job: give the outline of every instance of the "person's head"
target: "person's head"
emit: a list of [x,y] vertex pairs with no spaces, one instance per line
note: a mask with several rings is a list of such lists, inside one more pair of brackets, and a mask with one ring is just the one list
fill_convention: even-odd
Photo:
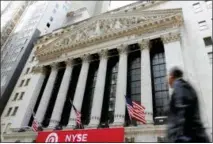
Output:
[[183,72],[179,67],[175,66],[176,67],[172,67],[169,72],[168,82],[171,88],[172,86],[173,88],[173,84],[176,79],[184,77],[183,76]]

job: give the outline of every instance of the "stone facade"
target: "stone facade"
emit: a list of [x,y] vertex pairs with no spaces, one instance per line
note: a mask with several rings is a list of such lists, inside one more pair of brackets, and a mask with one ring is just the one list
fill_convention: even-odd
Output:
[[[212,132],[211,125],[212,116],[207,116],[212,114],[212,101],[210,101],[212,93],[209,89],[198,85],[204,81],[199,81],[202,75],[196,73],[197,70],[187,65],[196,59],[194,55],[192,59],[188,58],[191,51],[187,49],[193,45],[187,45],[186,39],[191,42],[191,39],[186,38],[187,33],[186,26],[187,21],[185,14],[185,8],[167,8],[167,4],[172,2],[154,2],[140,3],[124,7],[118,10],[114,10],[83,21],[80,23],[71,25],[40,38],[35,45],[32,55],[36,54],[37,62],[33,65],[36,67],[32,75],[33,83],[29,84],[28,97],[25,99],[26,105],[21,105],[16,118],[11,123],[10,132],[5,132],[2,137],[4,142],[10,142],[19,139],[23,142],[30,142],[34,140],[37,135],[28,128],[23,133],[17,132],[20,128],[25,127],[28,123],[31,115],[31,111],[30,107],[34,107],[42,85],[45,74],[43,70],[46,66],[51,67],[50,72],[50,77],[47,82],[35,117],[41,122],[44,116],[58,71],[59,63],[65,62],[66,66],[52,114],[49,125],[45,130],[52,130],[58,123],[67,91],[74,64],[73,60],[78,58],[82,60],[82,65],[76,87],[73,102],[77,109],[81,111],[84,95],[85,87],[89,69],[89,64],[92,54],[99,54],[100,60],[97,76],[97,80],[94,92],[95,102],[93,100],[90,120],[89,124],[85,126],[86,129],[97,127],[100,121],[101,109],[103,98],[103,94],[105,83],[106,71],[106,67],[108,60],[108,54],[109,50],[116,49],[119,55],[117,84],[116,91],[116,95],[114,121],[109,127],[123,126],[125,119],[125,98],[122,96],[126,94],[127,80],[127,47],[132,44],[138,44],[140,48],[141,60],[141,102],[146,108],[146,116],[147,124],[143,125],[125,127],[125,141],[134,142],[157,142],[159,138],[165,136],[166,125],[154,125],[152,97],[151,75],[150,64],[150,58],[149,54],[151,49],[149,42],[153,39],[160,38],[163,42],[167,73],[170,68],[177,65],[181,67],[186,73],[186,79],[192,82],[199,91],[201,103],[201,107],[206,107],[207,111],[202,113],[202,117],[207,117],[205,123],[209,136]],[[72,108],[70,115],[68,125],[63,129],[72,129],[76,124],[75,120],[76,116]],[[207,74],[211,80],[210,68],[206,68],[206,71],[198,70]],[[189,75],[192,70],[196,74]],[[196,79],[195,75],[200,75]],[[202,94],[206,94],[204,99]],[[6,117],[2,123],[6,121]]]

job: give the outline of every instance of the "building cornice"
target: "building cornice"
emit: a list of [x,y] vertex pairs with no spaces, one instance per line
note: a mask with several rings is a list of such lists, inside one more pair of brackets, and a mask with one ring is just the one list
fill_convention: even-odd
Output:
[[[79,49],[81,49],[89,46],[108,41],[117,39],[122,37],[134,35],[151,33],[162,29],[174,27],[180,27],[183,23],[182,13],[181,13],[179,9],[179,13],[165,17],[161,18],[161,17],[154,19],[145,20],[141,23],[135,24],[134,25],[127,28],[116,29],[116,30],[96,36],[92,37],[86,37],[83,39],[76,41],[69,42],[69,38],[68,37],[62,36],[57,42],[57,39],[52,43],[46,45],[46,46],[38,48],[36,52],[36,56],[37,56],[40,62],[52,59],[54,59],[60,56],[64,53],[65,53]],[[63,39],[65,44],[61,45],[54,46],[53,43],[55,44],[61,39],[62,41]],[[127,19],[132,22],[135,17],[130,17],[132,18]],[[98,21],[94,24],[96,24],[100,21]],[[66,43],[66,38],[67,38],[67,42]],[[47,48],[50,47],[52,48]]]

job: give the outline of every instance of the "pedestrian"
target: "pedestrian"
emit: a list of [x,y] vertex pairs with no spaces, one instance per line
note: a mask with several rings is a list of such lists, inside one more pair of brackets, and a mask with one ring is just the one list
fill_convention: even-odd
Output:
[[199,103],[197,94],[195,90],[190,84],[190,83],[184,80],[183,77],[183,73],[181,69],[177,67],[172,67],[169,73],[168,81],[169,85],[173,90],[171,97],[169,113],[168,118],[168,123],[167,138],[169,142],[210,142],[208,137],[205,131],[205,129],[201,121],[199,106]]

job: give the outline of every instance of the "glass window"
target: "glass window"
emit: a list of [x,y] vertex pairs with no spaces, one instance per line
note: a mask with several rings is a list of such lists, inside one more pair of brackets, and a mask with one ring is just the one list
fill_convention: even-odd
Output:
[[56,8],[60,7],[59,6],[57,2],[56,4]]
[[18,108],[19,107],[15,107],[14,112],[13,110],[12,116],[15,116],[17,112]]
[[30,69],[31,68],[27,68],[26,73],[24,74],[28,74]]
[[199,12],[203,10],[202,9],[201,6],[199,2],[195,3],[194,2],[193,7],[195,12]]
[[8,110],[8,111],[6,115],[7,116],[9,116],[12,110],[11,106]]
[[56,13],[56,10],[54,8],[53,13]]
[[155,117],[160,116],[167,116],[167,111],[166,107],[168,106],[169,98],[168,91],[168,87],[166,81],[166,68],[164,52],[160,52],[162,53],[158,53],[154,54],[154,55],[151,61],[152,65],[152,75],[153,85],[154,103],[154,107]]
[[212,45],[212,38],[210,37],[207,37],[203,38],[205,45],[205,46],[209,46]]
[[26,87],[29,83],[30,79],[31,78],[27,79],[26,83],[25,84]]
[[53,21],[53,17],[51,15],[50,20],[51,21]]
[[19,100],[22,100],[25,93],[26,92],[21,92],[21,96],[20,94]]
[[16,93],[14,98],[13,100],[14,102],[17,98],[19,94],[20,93]]
[[24,83],[24,80],[22,80],[19,87],[22,87]]
[[212,56],[213,52],[210,52],[208,53],[210,64],[212,64]]
[[208,28],[207,25],[206,21],[205,20],[203,21],[198,22],[199,26],[200,31],[201,30],[204,30]]

